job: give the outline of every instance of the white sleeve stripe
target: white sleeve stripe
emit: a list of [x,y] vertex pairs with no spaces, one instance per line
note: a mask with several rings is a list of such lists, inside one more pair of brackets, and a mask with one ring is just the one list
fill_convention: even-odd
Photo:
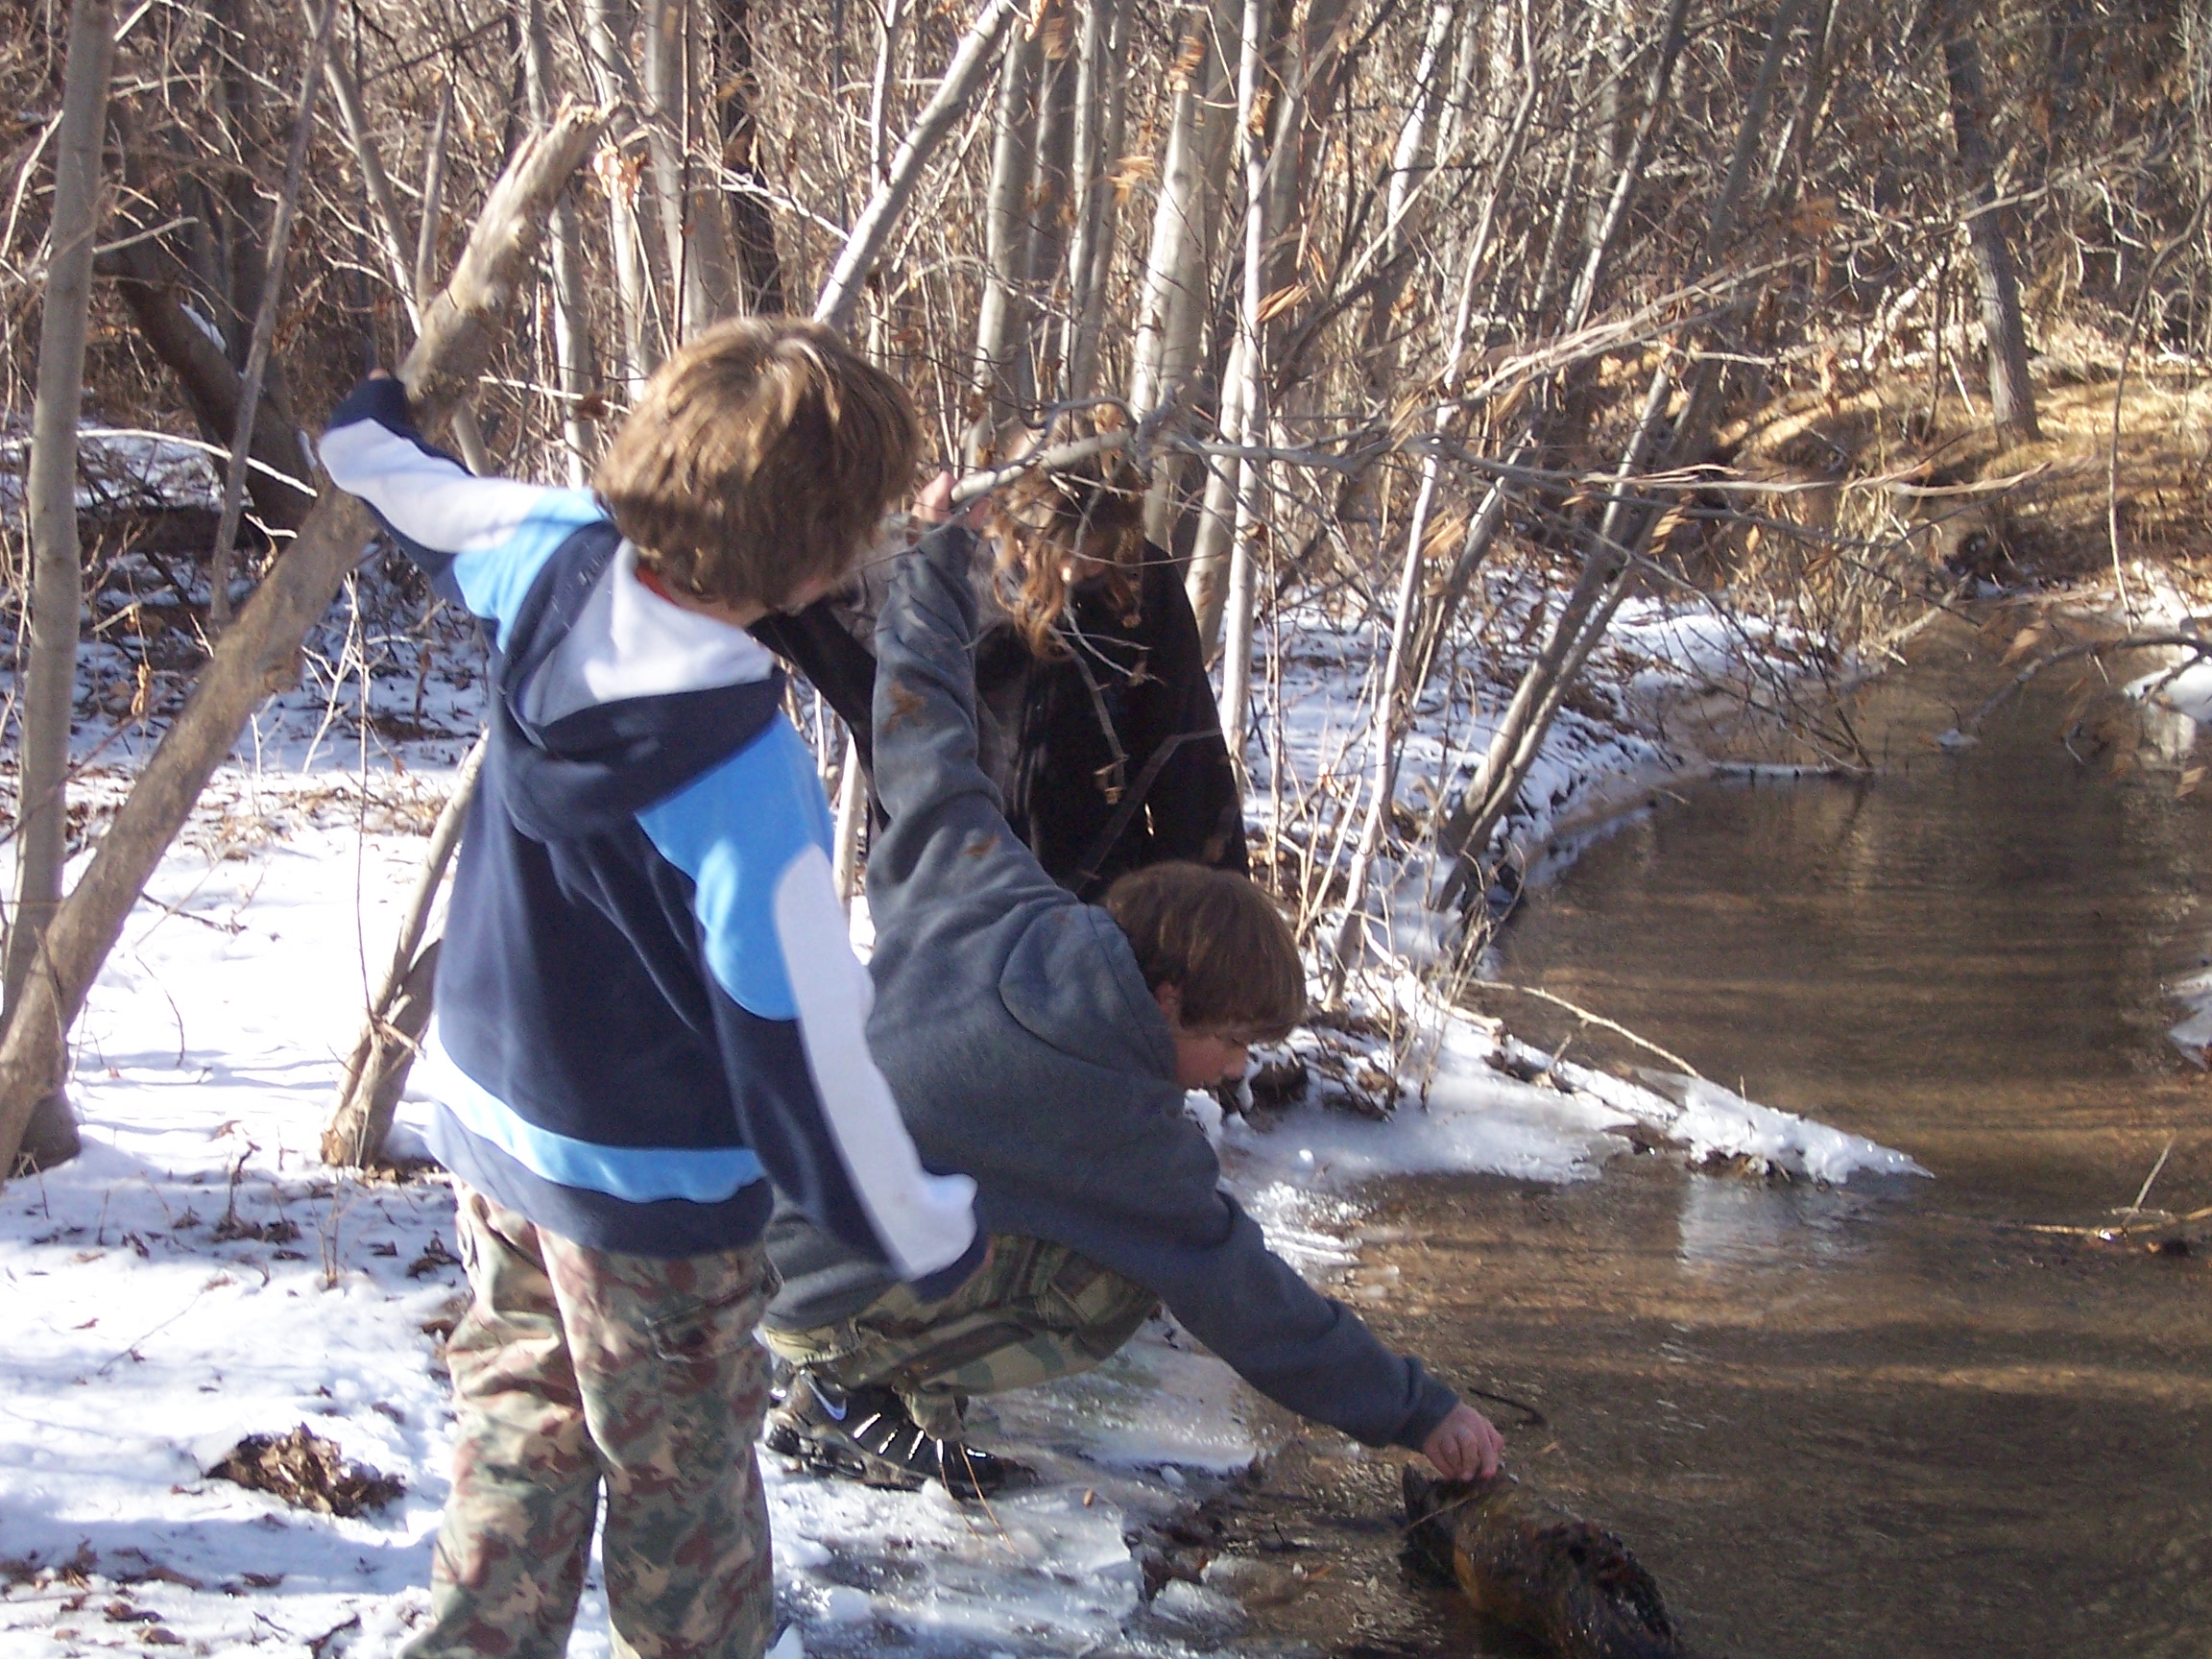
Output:
[[873,995],[867,974],[853,953],[828,859],[818,847],[809,846],[786,867],[776,886],[772,911],[807,1062],[827,1125],[854,1188],[895,1266],[904,1279],[918,1278],[956,1262],[974,1239],[974,1181],[966,1175],[932,1176],[924,1169],[887,1085],[866,1045],[865,1024]]
[[399,535],[426,548],[450,554],[489,551],[509,541],[534,513],[541,515],[553,499],[585,493],[503,479],[480,478],[447,458],[433,454],[372,420],[363,420],[325,433],[319,451],[333,483],[372,503]]

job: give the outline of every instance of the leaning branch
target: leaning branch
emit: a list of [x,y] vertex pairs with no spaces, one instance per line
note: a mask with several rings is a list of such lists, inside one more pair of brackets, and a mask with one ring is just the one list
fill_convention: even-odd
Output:
[[1000,34],[1019,10],[1018,0],[986,0],[959,43],[943,81],[903,139],[888,173],[857,218],[813,311],[815,320],[842,329],[849,325],[865,285],[897,221],[913,195],[925,167],[955,126],[969,99],[989,72]]

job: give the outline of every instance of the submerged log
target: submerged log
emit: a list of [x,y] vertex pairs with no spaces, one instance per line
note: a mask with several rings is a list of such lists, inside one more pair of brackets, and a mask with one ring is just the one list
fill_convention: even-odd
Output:
[[1440,1480],[1407,1465],[1403,1479],[1410,1548],[1423,1563],[1456,1583],[1480,1613],[1542,1645],[1555,1659],[1688,1659],[1688,1651],[1664,1605],[1658,1585],[1617,1536],[1534,1495],[1508,1474],[1477,1483]]

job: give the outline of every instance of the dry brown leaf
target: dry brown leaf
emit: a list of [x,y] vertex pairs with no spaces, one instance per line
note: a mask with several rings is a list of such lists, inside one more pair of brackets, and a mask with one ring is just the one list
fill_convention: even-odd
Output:
[[1256,315],[1256,322],[1262,325],[1303,301],[1309,292],[1307,284],[1301,280],[1275,291],[1262,300]]

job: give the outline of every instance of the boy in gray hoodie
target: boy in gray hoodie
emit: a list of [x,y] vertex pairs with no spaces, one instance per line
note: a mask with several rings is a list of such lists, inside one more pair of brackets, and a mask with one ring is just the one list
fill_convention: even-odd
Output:
[[[1194,866],[1158,866],[1123,878],[1099,908],[1056,885],[1005,822],[997,792],[977,764],[970,527],[943,525],[900,564],[877,633],[876,780],[889,823],[874,839],[866,882],[877,933],[868,1040],[926,1165],[974,1176],[977,1219],[992,1237],[987,1264],[951,1296],[926,1302],[876,1263],[796,1214],[780,1214],[767,1239],[784,1286],[763,1320],[762,1338],[799,1369],[770,1426],[769,1445],[824,1471],[909,1487],[935,1476],[959,1497],[988,1492],[1005,1474],[998,1460],[963,1443],[964,1399],[1090,1368],[1118,1349],[1158,1303],[1264,1395],[1367,1443],[1419,1449],[1449,1478],[1494,1474],[1503,1445],[1495,1429],[1412,1358],[1389,1352],[1347,1307],[1320,1295],[1266,1246],[1259,1226],[1222,1190],[1213,1146],[1182,1109],[1186,1090],[1242,1074],[1246,1042],[1280,1036],[1303,1012],[1304,977],[1288,929],[1264,895],[1241,878]],[[920,517],[943,518],[949,480],[925,494]]]

